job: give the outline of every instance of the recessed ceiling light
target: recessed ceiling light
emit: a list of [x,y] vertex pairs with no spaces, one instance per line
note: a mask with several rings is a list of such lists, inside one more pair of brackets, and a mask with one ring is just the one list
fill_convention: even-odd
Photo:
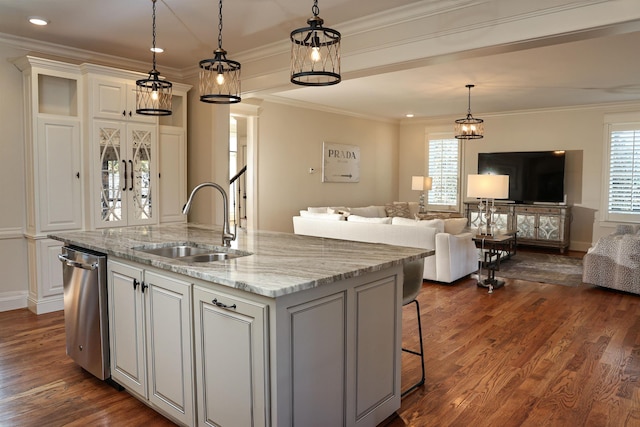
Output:
[[48,24],[49,22],[45,19],[41,17],[37,17],[33,16],[35,17],[29,17],[29,22],[35,25],[42,26],[44,26]]
[[414,116],[414,114],[412,113],[407,113],[406,116],[408,118],[413,118]]
[[160,53],[164,52],[164,49],[159,47],[155,47],[154,49],[153,47],[149,49],[153,52]]

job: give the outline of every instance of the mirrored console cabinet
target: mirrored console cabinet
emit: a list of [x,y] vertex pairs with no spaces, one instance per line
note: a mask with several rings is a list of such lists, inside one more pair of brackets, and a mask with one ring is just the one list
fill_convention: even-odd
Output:
[[[507,203],[496,202],[492,222],[497,230],[517,230],[517,244],[522,245],[557,248],[562,254],[569,248],[570,240],[571,206],[565,205],[546,205]],[[470,227],[477,228],[480,224],[480,220],[487,222],[481,216],[478,207],[479,201],[466,201],[465,206],[465,213]]]

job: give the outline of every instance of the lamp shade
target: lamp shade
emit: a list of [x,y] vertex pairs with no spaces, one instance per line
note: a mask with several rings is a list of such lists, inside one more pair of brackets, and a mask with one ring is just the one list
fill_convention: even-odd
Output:
[[507,175],[471,174],[473,175],[468,175],[467,186],[467,197],[495,199],[504,199],[509,197],[509,176]]
[[412,190],[421,191],[427,190],[431,190],[432,186],[432,178],[430,177],[416,176],[412,176]]

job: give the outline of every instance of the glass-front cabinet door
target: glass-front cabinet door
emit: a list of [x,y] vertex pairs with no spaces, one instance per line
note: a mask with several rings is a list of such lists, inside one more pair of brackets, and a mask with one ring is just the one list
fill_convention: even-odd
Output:
[[155,136],[156,128],[151,126],[137,125],[133,126],[129,125],[128,134],[130,142],[129,153],[130,151],[129,166],[131,172],[130,181],[129,196],[130,208],[128,214],[129,216],[128,220],[129,224],[145,224],[154,221],[155,210],[153,192],[155,186],[152,182],[152,164],[151,166],[152,155],[155,150]]
[[154,157],[157,141],[155,126],[140,124],[130,124],[108,121],[95,121],[94,131],[99,145],[98,156],[100,179],[97,185],[99,189],[98,207],[95,223],[97,227],[104,227],[148,224],[157,223],[154,202],[157,181],[154,176]]

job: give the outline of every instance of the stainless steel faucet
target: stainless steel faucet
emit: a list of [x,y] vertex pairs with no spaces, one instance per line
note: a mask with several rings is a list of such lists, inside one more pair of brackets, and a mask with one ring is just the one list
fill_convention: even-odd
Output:
[[205,182],[196,186],[192,191],[186,203],[183,208],[182,213],[186,215],[189,211],[191,206],[194,195],[203,187],[214,187],[221,192],[223,199],[224,210],[223,221],[224,220],[222,238],[223,246],[230,247],[230,242],[236,239],[236,233],[231,233],[230,228],[228,207],[228,199],[226,191],[218,184],[211,182]]

